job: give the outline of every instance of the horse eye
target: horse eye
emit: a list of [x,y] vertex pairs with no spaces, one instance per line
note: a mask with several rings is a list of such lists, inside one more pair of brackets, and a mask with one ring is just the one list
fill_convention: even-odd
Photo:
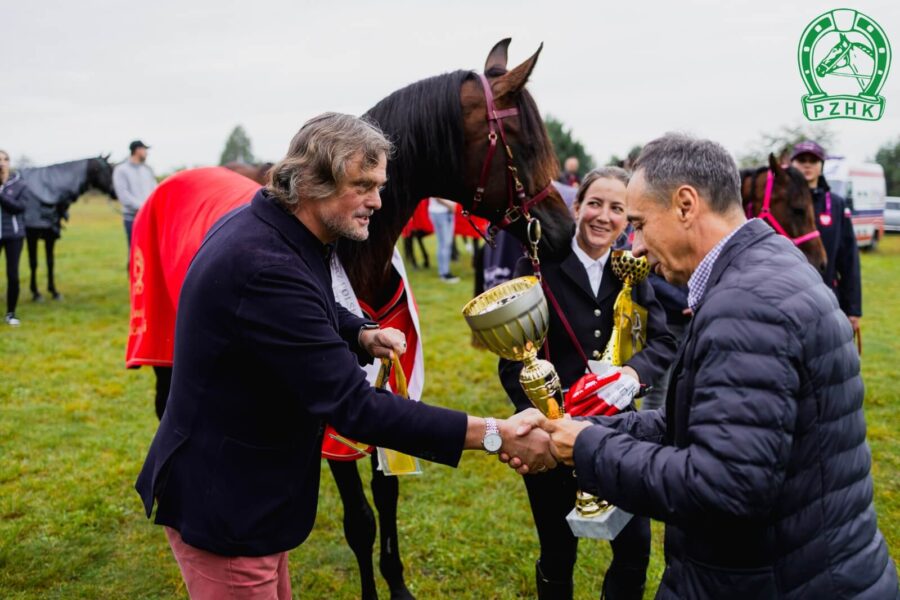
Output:
[[792,208],[794,215],[799,216],[805,216],[806,214],[806,209],[805,207],[803,208]]

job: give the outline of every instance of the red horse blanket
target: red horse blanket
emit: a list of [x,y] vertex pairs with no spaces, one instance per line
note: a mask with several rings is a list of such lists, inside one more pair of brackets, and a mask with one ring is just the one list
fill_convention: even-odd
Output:
[[172,366],[176,310],[181,287],[187,270],[205,235],[216,221],[231,210],[249,203],[260,186],[252,180],[221,167],[184,170],[168,178],[158,186],[138,213],[134,222],[131,255],[131,318],[126,354],[126,366],[130,368],[143,365]]

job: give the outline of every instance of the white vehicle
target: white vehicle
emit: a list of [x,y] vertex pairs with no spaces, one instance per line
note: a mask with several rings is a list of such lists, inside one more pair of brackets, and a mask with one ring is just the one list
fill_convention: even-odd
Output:
[[885,231],[900,232],[900,197],[893,197],[889,196],[886,198],[885,217]]
[[853,225],[859,247],[875,248],[884,235],[884,214],[886,199],[886,185],[882,165],[875,163],[853,162],[841,157],[828,157],[824,165],[823,173],[832,191],[846,199],[852,214]]

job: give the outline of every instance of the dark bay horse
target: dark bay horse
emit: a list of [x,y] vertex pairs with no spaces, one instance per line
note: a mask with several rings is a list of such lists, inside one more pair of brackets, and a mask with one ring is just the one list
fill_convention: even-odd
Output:
[[112,167],[106,156],[77,160],[43,167],[27,168],[20,171],[25,184],[26,207],[24,214],[30,275],[30,286],[33,300],[38,301],[43,299],[36,282],[38,241],[44,239],[49,292],[55,300],[61,297],[55,285],[54,270],[54,246],[61,233],[63,219],[68,220],[68,209],[87,189],[94,188],[115,198],[112,182]]
[[791,240],[804,254],[812,266],[820,271],[824,270],[827,260],[825,249],[818,234],[815,218],[812,195],[805,179],[799,171],[792,167],[782,167],[773,154],[769,154],[769,165],[755,169],[746,169],[741,171],[742,183],[741,187],[743,203],[748,217],[759,217],[768,222],[777,232]]
[[226,168],[242,175],[262,185],[267,185],[269,170],[275,165],[270,162],[255,164],[250,164],[234,161],[222,165]]
[[[490,162],[489,146],[498,137],[487,117],[489,102],[479,76],[472,71],[458,71],[422,80],[391,94],[366,113],[396,144],[396,155],[388,163],[388,183],[382,195],[383,207],[371,217],[367,242],[340,241],[336,251],[358,296],[369,306],[383,306],[400,284],[390,266],[393,247],[421,198],[434,196],[455,199],[466,209],[497,224],[503,220],[514,183],[509,174],[513,165],[527,197],[534,197],[555,180],[559,167],[536,103],[524,88],[542,49],[518,66],[507,71],[507,50],[510,40],[505,38],[490,51],[484,69],[497,113],[518,113],[503,121],[504,133],[511,152],[510,164],[506,163],[502,146]],[[355,463],[329,462],[345,506],[344,530],[360,568],[363,598],[376,598],[371,554],[375,535],[374,515],[366,499]],[[411,598],[403,579],[396,530],[397,477],[387,477],[373,468],[372,488],[380,530],[380,571],[390,586],[392,598]],[[569,246],[573,223],[569,211],[555,188],[551,188],[547,198],[529,211],[543,225],[543,251],[554,254]],[[526,240],[525,218],[518,219],[506,229],[525,244]],[[474,198],[478,187],[485,189],[477,207]]]

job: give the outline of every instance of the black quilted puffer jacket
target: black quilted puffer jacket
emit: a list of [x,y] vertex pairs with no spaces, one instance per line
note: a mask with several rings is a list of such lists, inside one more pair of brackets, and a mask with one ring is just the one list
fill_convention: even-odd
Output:
[[583,430],[575,444],[575,459],[580,486],[627,510],[666,522],[666,566],[657,599],[898,598],[897,572],[875,518],[871,464],[863,409],[864,389],[850,325],[833,294],[799,251],[762,221],[754,220],[744,226],[729,240],[715,264],[706,291],[678,353],[665,409],[594,420],[600,425]]

